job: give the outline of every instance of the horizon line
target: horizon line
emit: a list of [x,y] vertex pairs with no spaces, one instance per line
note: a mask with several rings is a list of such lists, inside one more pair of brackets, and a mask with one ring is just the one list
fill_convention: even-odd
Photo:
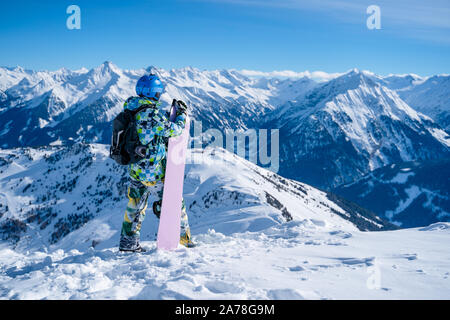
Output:
[[278,70],[266,71],[246,69],[226,68],[209,69],[196,67],[191,65],[177,68],[166,68],[158,67],[154,65],[150,65],[146,67],[134,68],[123,68],[109,60],[107,60],[98,65],[88,68],[84,66],[76,69],[72,69],[65,67],[61,67],[53,70],[47,69],[34,69],[26,67],[22,67],[21,65],[9,66],[1,65],[0,67],[12,71],[15,69],[21,69],[26,72],[47,72],[52,73],[64,70],[75,72],[80,71],[84,71],[88,72],[105,64],[110,64],[122,70],[127,71],[148,70],[152,68],[165,71],[174,71],[186,69],[193,69],[202,72],[227,71],[232,71],[240,73],[245,76],[252,78],[289,78],[298,79],[302,78],[319,79],[319,81],[327,81],[338,77],[353,71],[371,74],[384,78],[392,76],[414,76],[425,79],[435,76],[450,76],[450,74],[444,73],[438,73],[427,75],[420,75],[414,72],[408,73],[399,73],[379,74],[372,71],[358,68],[351,68],[343,72],[329,72],[321,70],[310,71],[308,70],[299,71],[289,70]]

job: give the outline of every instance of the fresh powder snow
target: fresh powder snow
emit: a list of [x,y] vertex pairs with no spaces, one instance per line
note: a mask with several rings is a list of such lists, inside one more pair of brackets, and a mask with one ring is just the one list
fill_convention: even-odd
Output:
[[[125,171],[108,159],[108,147],[99,143],[69,148],[63,146],[2,150],[0,155],[4,161],[0,179],[2,208],[9,206],[2,218],[16,218],[26,222],[27,228],[16,242],[3,241],[0,246],[0,299],[450,299],[450,253],[447,248],[450,238],[450,223],[441,222],[428,227],[374,232],[360,231],[355,224],[344,218],[352,214],[328,199],[326,193],[304,184],[285,179],[221,149],[191,151],[191,162],[187,166],[184,192],[196,248],[188,249],[181,246],[174,251],[156,250],[155,234],[158,221],[149,211],[144,222],[141,239],[148,252],[140,254],[120,253],[117,247],[126,198],[117,188]],[[87,221],[56,241],[52,241],[51,233],[58,234],[58,219],[86,208],[91,212],[99,211]],[[41,198],[50,190],[59,201],[50,204],[58,215],[47,223],[27,220],[31,210],[40,201],[42,209],[49,200]],[[79,175],[75,184],[63,184],[62,173],[67,181]],[[44,179],[48,189],[34,191]],[[91,191],[90,184],[102,195],[103,202]],[[59,183],[59,189],[52,189]]]

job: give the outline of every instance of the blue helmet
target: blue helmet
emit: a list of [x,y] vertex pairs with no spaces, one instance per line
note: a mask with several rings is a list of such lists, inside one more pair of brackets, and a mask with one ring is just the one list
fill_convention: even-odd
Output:
[[143,96],[149,98],[151,98],[155,100],[159,100],[160,97],[164,90],[164,86],[158,76],[154,74],[149,74],[151,75],[145,75],[141,77],[138,81],[136,85],[136,92],[139,96]]

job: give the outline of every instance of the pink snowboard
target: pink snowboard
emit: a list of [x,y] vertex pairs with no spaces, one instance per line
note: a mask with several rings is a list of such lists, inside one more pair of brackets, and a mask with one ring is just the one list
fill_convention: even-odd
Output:
[[187,145],[189,137],[189,118],[187,117],[184,132],[179,136],[170,138],[168,146],[167,162],[164,185],[160,219],[157,240],[157,249],[171,250],[176,249],[180,240],[180,225],[182,205],[182,199],[184,176],[185,162],[187,149]]

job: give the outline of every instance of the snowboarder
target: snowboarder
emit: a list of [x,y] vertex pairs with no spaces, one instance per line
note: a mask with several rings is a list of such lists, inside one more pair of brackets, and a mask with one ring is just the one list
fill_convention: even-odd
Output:
[[[177,101],[178,106],[175,121],[169,121],[169,113],[161,111],[159,99],[165,87],[157,75],[151,74],[141,77],[138,81],[136,87],[137,96],[129,97],[124,104],[124,109],[135,110],[147,104],[145,109],[136,113],[136,125],[139,139],[141,144],[146,146],[143,151],[144,158],[136,163],[129,165],[130,184],[128,188],[128,195],[129,201],[125,213],[120,237],[119,250],[124,251],[141,252],[146,250],[140,246],[140,230],[146,214],[147,205],[150,204],[154,214],[159,218],[161,208],[166,162],[168,139],[181,134],[184,130],[187,113],[187,106],[182,100]],[[185,204],[183,198],[182,203],[180,243],[187,247],[193,247]]]

